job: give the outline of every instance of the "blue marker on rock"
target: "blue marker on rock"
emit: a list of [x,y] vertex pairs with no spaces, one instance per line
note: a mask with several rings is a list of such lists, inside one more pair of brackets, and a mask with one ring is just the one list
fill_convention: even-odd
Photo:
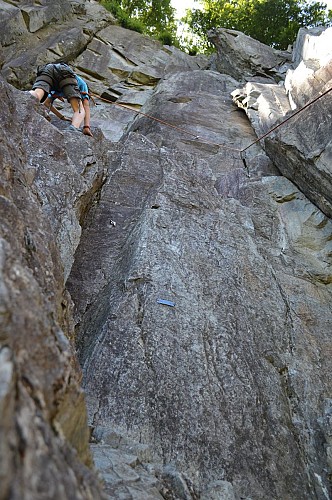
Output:
[[163,299],[157,299],[157,303],[170,306],[173,307],[175,306],[175,303],[171,301]]

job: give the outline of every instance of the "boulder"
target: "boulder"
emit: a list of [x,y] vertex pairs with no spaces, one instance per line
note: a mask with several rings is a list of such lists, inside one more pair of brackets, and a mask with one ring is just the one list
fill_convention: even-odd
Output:
[[216,63],[216,68],[219,72],[227,74],[242,82],[245,81],[269,81],[273,83],[284,79],[285,74],[291,62],[291,54],[286,51],[279,51],[263,44],[256,40],[238,31],[222,28],[211,30],[208,34],[209,39],[215,46],[217,50]]
[[129,126],[137,117],[136,113],[151,97],[156,86],[160,80],[166,74],[171,74],[180,70],[191,72],[200,68],[205,69],[208,65],[208,59],[203,56],[190,56],[173,47],[164,46],[159,42],[150,38],[117,26],[112,25],[98,32],[98,36],[94,37],[88,45],[86,50],[73,62],[76,71],[89,83],[89,87],[97,96],[101,96],[105,101],[97,99],[98,106],[92,109],[92,117],[95,123],[101,127],[106,137],[114,141],[118,141]]
[[304,27],[299,30],[293,49],[292,59],[295,68],[302,62],[311,66],[316,69],[326,64],[332,57],[331,38],[332,28],[321,27],[309,28]]
[[[46,119],[46,109],[32,98],[30,94],[17,91],[11,95],[22,108],[21,116],[25,129],[25,141],[28,153],[26,161],[29,166],[26,173],[29,185],[36,189],[41,204],[51,226],[56,240],[64,271],[65,280],[71,269],[76,249],[80,240],[81,230],[81,220],[92,199],[103,183],[106,172],[104,165],[108,163],[107,143],[101,134],[96,133],[95,144],[99,144],[96,148],[91,149],[91,145],[85,136],[81,135],[77,137],[60,128],[66,126],[56,117],[53,121],[61,127],[56,127]],[[56,195],[51,194],[56,188]],[[32,144],[40,146],[36,149]]]
[[149,89],[154,88],[158,81],[165,75],[173,72],[206,68],[208,64],[208,59],[201,56],[196,57],[190,56],[173,47],[164,46],[159,42],[147,36],[143,36],[135,32],[130,32],[130,37],[128,30],[113,24],[98,32],[98,37],[93,38],[82,55],[76,59],[75,64],[79,70],[95,81],[101,82],[104,86],[104,91],[112,91],[119,96],[119,82],[121,82],[121,96],[128,96],[133,93],[133,89],[139,92],[143,89]]
[[202,500],[236,500],[234,492],[233,485],[226,481],[217,481],[209,485],[207,489],[200,498]]

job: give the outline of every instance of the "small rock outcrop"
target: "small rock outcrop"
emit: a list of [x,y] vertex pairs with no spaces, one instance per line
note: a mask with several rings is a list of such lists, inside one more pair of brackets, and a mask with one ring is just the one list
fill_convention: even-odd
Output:
[[[0,85],[2,134],[0,192],[0,500],[54,499],[235,500],[323,500],[331,497],[332,447],[331,358],[330,354],[332,278],[331,268],[330,147],[331,125],[328,119],[332,105],[330,93],[261,141],[256,140],[331,85],[329,40],[330,30],[301,31],[293,53],[275,51],[237,32],[221,29],[211,35],[218,51],[213,60],[188,54],[117,26],[114,18],[96,1],[63,0],[56,2],[0,1],[1,80]],[[28,93],[38,64],[65,59],[87,81],[98,102],[92,109],[93,138],[69,132],[65,123],[52,115]],[[67,102],[56,104],[64,115],[71,116]],[[316,55],[313,47],[324,46]]]

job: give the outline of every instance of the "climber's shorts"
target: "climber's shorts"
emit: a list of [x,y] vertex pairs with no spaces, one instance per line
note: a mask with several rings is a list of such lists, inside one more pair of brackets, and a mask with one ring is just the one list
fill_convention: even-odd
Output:
[[43,102],[51,91],[61,92],[68,101],[73,98],[82,99],[75,74],[67,64],[63,63],[59,63],[55,64],[48,64],[42,67],[38,68],[37,77],[32,88],[34,90],[38,88],[43,89],[45,93],[41,102]]

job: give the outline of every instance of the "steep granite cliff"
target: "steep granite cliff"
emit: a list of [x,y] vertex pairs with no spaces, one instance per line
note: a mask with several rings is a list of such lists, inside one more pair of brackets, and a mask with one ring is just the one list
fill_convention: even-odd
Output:
[[[261,141],[242,152],[260,136],[316,96],[332,87],[330,43],[330,30],[301,31],[292,54],[278,52],[230,29],[210,33],[217,50],[215,58],[195,57],[123,28],[95,1],[62,0],[54,2],[0,2],[1,92],[0,261],[0,499],[230,499],[329,499],[331,494],[330,479],[332,470],[331,321],[331,253],[332,229],[330,203],[332,98],[330,93]],[[100,98],[92,109],[93,138],[68,132],[65,122],[53,117],[25,91],[31,87],[37,64],[61,59],[70,63]],[[59,103],[63,113],[71,116],[68,104]]]

